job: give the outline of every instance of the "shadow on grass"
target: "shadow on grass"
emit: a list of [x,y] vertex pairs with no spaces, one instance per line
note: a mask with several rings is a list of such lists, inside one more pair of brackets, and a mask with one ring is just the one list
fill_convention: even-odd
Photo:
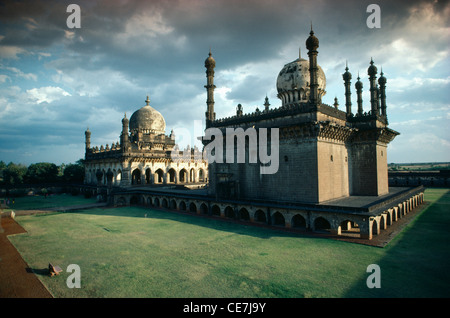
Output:
[[129,207],[106,208],[64,212],[57,213],[74,213],[98,215],[125,217],[148,218],[163,220],[169,220],[208,228],[221,231],[231,232],[242,235],[246,235],[266,239],[273,237],[293,237],[316,238],[324,239],[326,235],[318,232],[313,232],[300,229],[289,229],[274,225],[269,225],[262,223],[239,220],[225,217],[213,216],[191,212],[144,206],[133,206]]
[[49,269],[47,268],[39,269],[35,269],[28,267],[26,269],[27,274],[28,273],[34,274],[42,276],[48,276],[49,274]]
[[353,286],[346,295],[347,298],[368,297],[401,298],[450,298],[450,271],[450,247],[449,243],[450,235],[450,215],[449,211],[450,201],[450,190],[442,189],[443,195],[425,209],[386,246],[384,256],[379,260],[381,288],[367,288],[366,279],[374,272],[370,271],[362,273],[357,285]]

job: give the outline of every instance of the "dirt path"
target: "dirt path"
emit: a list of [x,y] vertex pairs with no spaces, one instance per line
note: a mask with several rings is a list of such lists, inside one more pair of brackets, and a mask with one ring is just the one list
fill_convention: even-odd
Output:
[[14,219],[7,217],[1,218],[0,235],[0,298],[52,298],[51,294],[31,270],[27,263],[23,259],[19,253],[9,240],[7,236],[26,232]]

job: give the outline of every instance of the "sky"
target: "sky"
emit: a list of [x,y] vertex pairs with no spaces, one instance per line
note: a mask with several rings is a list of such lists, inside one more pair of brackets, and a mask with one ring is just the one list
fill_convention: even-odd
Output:
[[[315,34],[320,41],[318,59],[327,79],[326,94],[321,101],[331,106],[337,96],[341,109],[345,111],[345,97],[342,76],[347,62],[352,76],[352,112],[356,112],[356,92],[353,86],[359,73],[363,85],[364,111],[370,111],[369,83],[367,72],[371,58],[387,79],[387,112],[390,128],[400,133],[388,147],[388,163],[450,162],[450,49],[450,2],[444,1],[320,0],[316,1],[272,0],[181,0],[177,1],[89,0],[27,0],[23,1],[0,1],[0,160],[28,165],[36,162],[73,163],[84,157],[85,129],[90,128],[92,147],[118,142],[124,114],[129,118],[133,112],[144,106],[148,94],[151,105],[165,117],[167,134],[193,130],[204,122],[206,107],[206,77],[204,63],[210,50],[216,61],[215,76],[215,105],[216,119],[235,115],[237,104],[242,104],[245,113],[262,109],[266,95],[272,107],[281,107],[281,101],[277,98],[276,79],[283,66],[301,56],[307,58],[306,42],[312,23]],[[81,8],[80,28],[70,28],[66,22],[73,12],[66,9],[73,2]],[[368,28],[367,20],[374,12],[366,9],[373,2],[380,7],[380,28]],[[190,145],[197,144],[193,134]],[[189,139],[179,140],[181,147]]]

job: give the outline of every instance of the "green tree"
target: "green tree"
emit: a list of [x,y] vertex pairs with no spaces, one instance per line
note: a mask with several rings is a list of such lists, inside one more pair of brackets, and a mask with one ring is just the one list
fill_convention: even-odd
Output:
[[50,183],[58,181],[58,168],[55,164],[46,162],[31,164],[28,168],[27,172],[25,176],[25,182],[34,184],[39,183]]
[[0,161],[0,177],[4,176],[3,175],[3,171],[6,167],[6,165],[4,161]]
[[17,164],[10,162],[3,170],[3,183],[8,186],[18,185],[23,183],[24,182],[24,178],[27,172],[27,168],[26,166],[21,164]]
[[76,164],[67,164],[64,169],[63,176],[65,181],[70,182],[79,183],[83,182],[84,178],[85,171],[84,169],[84,165],[77,162]]

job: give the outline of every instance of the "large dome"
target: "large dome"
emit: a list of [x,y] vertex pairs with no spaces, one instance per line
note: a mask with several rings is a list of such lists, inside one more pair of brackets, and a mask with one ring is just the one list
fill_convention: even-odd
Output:
[[[277,85],[278,97],[283,101],[283,105],[295,102],[305,102],[309,99],[310,85],[309,61],[300,57],[294,61],[285,65],[279,73],[277,80]],[[326,79],[325,74],[320,66],[318,66],[318,91],[320,99],[326,92]]]
[[149,133],[164,134],[165,132],[166,124],[163,116],[159,112],[149,105],[149,101],[148,96],[146,101],[147,105],[134,112],[131,117],[129,123],[130,131],[141,131],[145,133]]

